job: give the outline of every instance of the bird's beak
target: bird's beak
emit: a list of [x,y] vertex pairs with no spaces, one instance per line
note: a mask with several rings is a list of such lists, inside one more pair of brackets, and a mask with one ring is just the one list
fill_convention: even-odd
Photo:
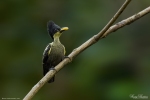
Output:
[[61,32],[65,31],[69,29],[68,27],[62,27],[60,31]]

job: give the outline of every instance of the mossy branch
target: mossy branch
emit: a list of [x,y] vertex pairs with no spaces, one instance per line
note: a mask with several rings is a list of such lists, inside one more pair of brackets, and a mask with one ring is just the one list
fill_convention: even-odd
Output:
[[150,13],[150,7],[149,7],[138,13],[124,20],[123,20],[120,22],[112,26],[111,26],[116,20],[126,7],[129,3],[132,0],[126,0],[125,2],[119,10],[109,22],[104,28],[105,29],[101,29],[103,30],[101,31],[96,35],[95,35],[88,40],[80,46],[72,51],[69,55],[68,58],[65,59],[61,62],[54,68],[57,70],[51,70],[36,84],[25,97],[23,100],[31,100],[35,94],[39,91],[42,86],[51,78],[60,70],[67,64],[70,62],[78,55],[83,51],[95,43],[99,40],[105,37],[109,34],[125,26],[126,25],[128,25],[132,23],[138,19],[149,13]]

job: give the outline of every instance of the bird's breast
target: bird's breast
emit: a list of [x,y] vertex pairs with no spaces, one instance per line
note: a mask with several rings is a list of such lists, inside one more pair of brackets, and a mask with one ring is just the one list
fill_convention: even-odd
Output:
[[63,45],[52,45],[51,47],[51,51],[49,55],[49,61],[51,64],[51,65],[55,66],[60,62],[61,62],[65,55],[64,54],[64,49]]

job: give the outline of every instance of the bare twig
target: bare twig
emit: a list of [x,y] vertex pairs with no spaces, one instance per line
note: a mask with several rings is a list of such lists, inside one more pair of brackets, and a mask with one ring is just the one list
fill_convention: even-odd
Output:
[[[132,0],[126,0],[119,10],[118,11],[112,18],[104,28],[99,32],[95,38],[95,39],[99,40],[100,37],[109,29],[118,18],[125,9],[127,6],[131,1]],[[96,39],[96,37],[97,37],[97,38]]]
[[[110,33],[115,31],[122,27],[131,23],[142,17],[150,12],[150,7],[149,7],[140,12],[120,22],[116,24],[111,27],[110,27],[108,31],[106,30],[105,34],[104,34],[99,37],[97,36],[99,35],[96,35],[91,38],[83,44],[77,48],[69,55],[70,59],[72,59],[78,55],[87,48],[98,41],[96,40],[102,38],[106,36]],[[30,100],[38,91],[46,82],[56,74],[56,71],[52,70],[51,70],[37,83],[25,97],[23,100]],[[54,68],[58,71],[64,67],[62,66],[64,66],[70,62],[70,60],[68,59],[64,59],[63,61],[58,64],[58,65]]]
[[112,32],[116,31],[121,28],[125,26],[126,25],[128,25],[132,23],[142,17],[149,13],[150,13],[150,7],[147,7],[147,8],[140,12],[124,20],[123,20],[120,22],[110,27],[105,33],[106,34],[102,34],[104,35],[100,38],[104,38],[105,37]]

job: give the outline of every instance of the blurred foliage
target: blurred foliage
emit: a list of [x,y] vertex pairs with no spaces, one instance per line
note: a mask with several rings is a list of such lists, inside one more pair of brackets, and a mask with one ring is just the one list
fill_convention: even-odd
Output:
[[[69,30],[64,33],[61,38],[62,43],[66,46],[67,56],[72,50],[80,45],[92,36],[98,33],[105,25],[120,7],[125,0],[97,0],[93,1],[89,0],[83,0],[79,1],[75,0],[1,0],[0,3],[0,44],[1,48],[0,57],[1,55],[0,64],[0,76],[1,80],[0,85],[1,89],[0,93],[2,98],[18,98],[22,99],[29,91],[42,77],[42,54],[47,44],[52,41],[47,32],[47,27],[46,25],[49,20],[53,20],[57,24],[61,26],[68,26]],[[33,100],[83,100],[126,100],[133,99],[128,96],[132,93],[136,95],[141,94],[146,95],[150,97],[150,86],[149,88],[150,80],[149,81],[150,73],[150,37],[149,22],[150,14],[119,30],[92,46],[82,53],[68,65],[56,75],[56,81],[51,84],[46,84],[35,96]],[[149,6],[150,2],[149,0],[133,0],[117,21],[120,21],[140,11]]]

